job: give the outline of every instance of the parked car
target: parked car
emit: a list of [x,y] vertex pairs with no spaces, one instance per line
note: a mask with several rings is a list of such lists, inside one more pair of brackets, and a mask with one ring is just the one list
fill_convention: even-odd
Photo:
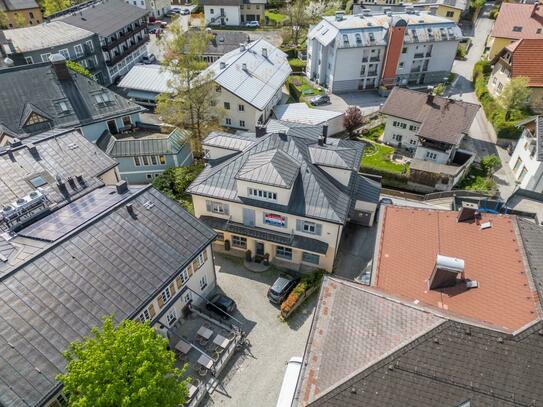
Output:
[[229,318],[232,313],[236,310],[236,302],[229,297],[225,295],[219,294],[215,294],[209,301],[206,306],[207,309],[221,316],[222,317]]
[[384,204],[392,205],[393,203],[392,199],[391,198],[383,197],[385,198],[381,198],[379,202],[379,205],[386,205]]
[[156,62],[157,60],[156,56],[154,54],[150,54],[148,55],[144,55],[142,58],[142,62],[145,64],[152,64]]
[[330,103],[330,97],[326,95],[319,95],[310,99],[310,104],[314,106],[322,105]]
[[256,21],[250,21],[246,23],[246,27],[255,28],[259,28],[260,26],[259,22],[255,20]]
[[269,301],[275,304],[281,304],[288,295],[297,284],[299,282],[299,278],[295,278],[291,276],[284,275],[277,278],[273,285],[269,289],[267,295]]
[[191,14],[189,9],[184,9],[182,10],[181,10],[180,14],[183,15],[189,15]]

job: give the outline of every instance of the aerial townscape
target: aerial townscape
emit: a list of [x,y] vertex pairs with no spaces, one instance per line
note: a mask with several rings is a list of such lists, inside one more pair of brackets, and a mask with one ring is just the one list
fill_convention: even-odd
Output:
[[543,0],[0,0],[0,407],[543,407]]

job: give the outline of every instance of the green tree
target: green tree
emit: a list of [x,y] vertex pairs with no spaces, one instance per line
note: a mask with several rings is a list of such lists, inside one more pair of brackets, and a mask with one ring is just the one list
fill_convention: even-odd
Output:
[[45,15],[48,16],[55,13],[70,7],[71,4],[69,0],[44,0],[43,7],[44,5]]
[[67,62],[66,60],[67,67],[73,71],[94,80],[95,79],[91,72],[89,71],[84,67],[78,63],[74,61],[68,60]]
[[501,161],[499,157],[497,155],[493,154],[491,155],[485,156],[481,161],[481,167],[487,176],[487,177],[491,177],[497,168],[501,165]]
[[527,108],[529,104],[531,96],[531,91],[528,86],[529,81],[527,77],[518,76],[514,78],[504,87],[502,92],[498,98],[498,102],[506,111],[505,117],[508,121],[513,110],[521,111]]
[[307,21],[307,14],[306,10],[307,4],[307,0],[289,0],[286,6],[286,13],[289,18],[289,22],[291,30],[291,39],[294,45],[294,46],[298,46],[299,35],[302,28],[306,25]]
[[153,186],[160,191],[171,198],[180,202],[187,211],[194,213],[192,202],[192,198],[190,194],[186,193],[186,190],[190,184],[205,167],[201,164],[192,164],[194,165],[166,169],[163,173],[158,176],[153,182]]
[[350,106],[345,112],[343,120],[343,124],[348,133],[351,138],[353,138],[355,130],[359,129],[365,122],[365,119],[360,110],[357,106]]
[[26,20],[23,14],[21,13],[15,13],[15,20],[14,18],[16,28],[21,28],[26,26]]
[[0,29],[4,29],[8,28],[9,20],[6,12],[2,10],[0,10]]
[[129,406],[176,406],[183,405],[187,398],[187,379],[182,378],[182,371],[174,367],[175,357],[174,353],[167,349],[168,340],[158,335],[149,325],[127,319],[115,327],[112,316],[104,319],[102,328],[92,328],[93,337],[84,338],[81,342],[73,342],[65,353],[67,361],[66,373],[58,375],[57,379],[63,383],[65,393],[71,407]]
[[221,113],[216,104],[216,92],[215,85],[211,78],[211,73],[205,70],[207,65],[201,58],[207,48],[210,36],[206,31],[196,31],[184,32],[180,24],[173,24],[168,31],[168,35],[163,36],[160,45],[164,55],[162,63],[163,69],[172,73],[172,78],[169,83],[170,92],[160,95],[157,101],[157,112],[162,118],[164,122],[189,129],[192,135],[192,144],[193,152],[197,157],[202,155],[201,141],[206,134],[217,125],[217,119]]

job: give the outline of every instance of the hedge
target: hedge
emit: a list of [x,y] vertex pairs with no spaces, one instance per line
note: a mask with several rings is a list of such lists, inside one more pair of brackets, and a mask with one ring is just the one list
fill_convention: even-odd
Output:
[[282,317],[283,316],[287,316],[294,308],[305,293],[314,288],[318,287],[321,283],[325,270],[321,269],[317,269],[316,271],[308,275],[304,275],[300,281],[286,299],[282,303],[280,307]]

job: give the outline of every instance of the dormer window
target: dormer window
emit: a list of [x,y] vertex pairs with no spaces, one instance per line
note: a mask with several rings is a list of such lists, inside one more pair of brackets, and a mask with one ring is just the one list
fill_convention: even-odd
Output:
[[513,28],[513,32],[522,32],[522,27],[520,26],[514,26]]
[[248,188],[248,195],[257,199],[266,200],[276,201],[277,199],[277,193],[260,189]]
[[112,102],[112,99],[108,92],[102,92],[97,94],[96,95],[95,93],[94,98],[97,104],[102,104],[104,105],[110,103],[108,102]]
[[36,113],[32,113],[28,118],[25,123],[25,126],[30,126],[36,124],[44,123],[50,120]]

